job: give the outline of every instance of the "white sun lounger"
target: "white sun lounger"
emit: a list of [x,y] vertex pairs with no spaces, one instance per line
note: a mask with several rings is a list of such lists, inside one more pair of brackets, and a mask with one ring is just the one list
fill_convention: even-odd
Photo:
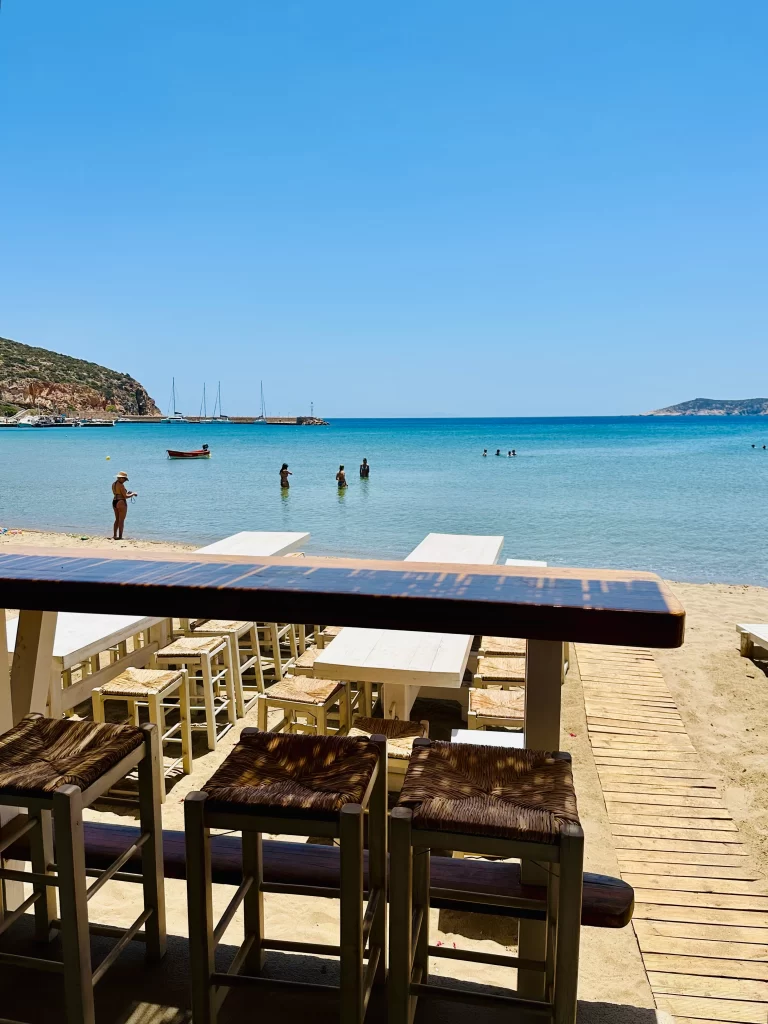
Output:
[[309,539],[310,533],[303,532],[242,531],[196,550],[196,553],[239,555],[258,557],[277,557],[296,550]]
[[503,547],[504,536],[459,535],[431,533],[407,556],[404,561],[423,562],[432,562],[456,564],[478,564],[487,565],[496,563]]
[[752,657],[754,648],[757,647],[768,653],[768,623],[762,624],[737,624],[736,628],[740,635],[741,639],[740,652],[743,657]]

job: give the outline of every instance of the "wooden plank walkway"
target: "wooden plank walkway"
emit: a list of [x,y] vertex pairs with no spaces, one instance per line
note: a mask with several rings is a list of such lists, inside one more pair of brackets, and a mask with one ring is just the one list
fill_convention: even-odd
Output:
[[588,728],[622,877],[636,889],[636,905],[633,925],[657,1006],[687,1024],[705,1020],[751,1024],[768,1024],[768,890],[747,855],[736,826],[722,800],[717,781],[698,756],[650,649],[575,645],[584,692]]

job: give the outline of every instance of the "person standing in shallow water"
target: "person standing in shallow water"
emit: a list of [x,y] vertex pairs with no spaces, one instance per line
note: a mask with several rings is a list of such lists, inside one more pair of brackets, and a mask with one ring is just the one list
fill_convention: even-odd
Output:
[[290,486],[288,477],[293,474],[289,471],[287,463],[283,463],[280,472],[280,483],[281,489],[288,489]]
[[133,498],[138,496],[138,492],[133,492],[126,489],[125,485],[128,480],[128,476],[126,472],[122,471],[117,476],[112,485],[112,495],[113,493],[112,506],[115,518],[113,529],[113,540],[123,539],[123,532],[124,524],[127,513],[127,503],[129,498]]
[[335,478],[337,482],[339,490],[348,487],[346,479],[344,465],[340,465],[339,470]]
[[359,473],[361,478],[365,479],[369,478],[370,471],[370,467],[368,463],[366,458],[363,458],[362,463],[359,469]]

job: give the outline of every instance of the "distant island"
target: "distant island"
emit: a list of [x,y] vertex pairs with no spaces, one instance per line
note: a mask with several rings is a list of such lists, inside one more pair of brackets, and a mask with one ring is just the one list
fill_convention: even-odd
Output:
[[162,413],[144,387],[130,375],[112,370],[101,365],[0,337],[0,416],[12,416],[25,410],[37,410],[66,415],[82,415],[105,414],[110,418],[126,415],[160,417]]
[[721,400],[698,398],[686,402],[653,411],[645,414],[651,416],[739,416],[768,415],[768,398],[758,398],[739,400]]

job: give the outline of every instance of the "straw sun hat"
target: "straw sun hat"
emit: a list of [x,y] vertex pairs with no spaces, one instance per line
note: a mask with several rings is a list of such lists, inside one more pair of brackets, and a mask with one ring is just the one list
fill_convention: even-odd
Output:
[[128,475],[125,471],[121,471],[117,474],[116,479],[128,479]]

